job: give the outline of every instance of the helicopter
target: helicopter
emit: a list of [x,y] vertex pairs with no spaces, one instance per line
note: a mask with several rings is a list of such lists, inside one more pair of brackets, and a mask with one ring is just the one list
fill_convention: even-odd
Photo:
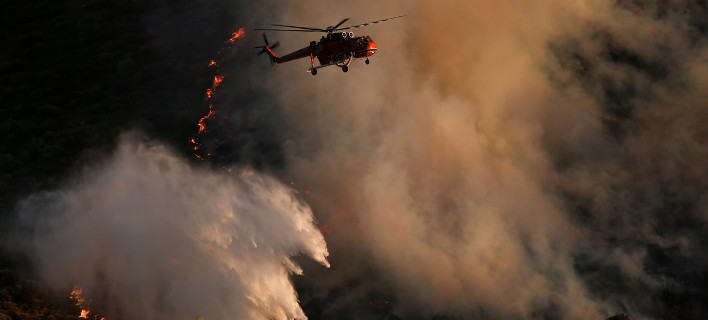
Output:
[[[355,37],[353,32],[344,31],[403,17],[406,15],[402,15],[351,26],[339,27],[350,19],[344,19],[335,25],[324,28],[318,28],[276,24],[271,25],[282,29],[267,28],[255,29],[261,31],[300,32],[325,32],[319,42],[312,40],[308,46],[280,57],[272,50],[279,46],[279,41],[270,46],[265,33],[261,34],[266,45],[253,47],[260,50],[258,56],[267,53],[273,66],[276,71],[279,64],[303,58],[310,57],[311,66],[307,71],[313,75],[317,75],[317,69],[335,65],[341,68],[342,72],[348,72],[348,67],[354,59],[365,59],[366,64],[370,64],[369,57],[375,54],[377,50],[377,45],[368,35]],[[315,66],[315,56],[320,64]]]

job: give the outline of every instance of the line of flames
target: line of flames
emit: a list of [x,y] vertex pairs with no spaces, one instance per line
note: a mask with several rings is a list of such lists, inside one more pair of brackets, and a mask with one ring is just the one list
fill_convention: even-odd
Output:
[[[214,119],[218,113],[212,100],[217,90],[225,79],[226,75],[221,72],[217,60],[220,60],[222,52],[224,48],[223,48],[218,51],[218,58],[209,62],[208,67],[214,69],[216,74],[215,74],[211,88],[207,89],[206,91],[204,100],[208,106],[208,113],[197,121],[198,130],[196,135],[190,141],[194,147],[194,155],[200,159],[204,158],[198,153],[202,145],[197,141],[197,137],[203,133],[207,128],[206,124],[208,120]],[[244,28],[241,28],[237,31],[232,33],[231,37],[224,43],[226,48],[228,48],[232,45],[245,34]],[[209,156],[212,154],[208,154],[205,156]]]

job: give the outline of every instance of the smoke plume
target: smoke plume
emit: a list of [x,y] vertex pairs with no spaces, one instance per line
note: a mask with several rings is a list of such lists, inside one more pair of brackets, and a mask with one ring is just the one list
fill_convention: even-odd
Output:
[[[323,317],[349,313],[341,305],[368,298],[332,294],[339,285],[393,300],[394,308],[383,312],[406,317],[446,315],[477,318],[545,318],[600,319],[622,312],[639,317],[694,317],[705,312],[705,280],[706,258],[705,236],[707,160],[705,95],[706,75],[706,6],[700,1],[440,1],[360,1],[348,4],[307,1],[282,3],[276,23],[328,26],[347,16],[355,23],[406,13],[406,18],[354,31],[370,35],[380,46],[370,65],[356,60],[345,75],[337,68],[325,68],[314,77],[304,72],[310,61],[291,62],[267,77],[291,124],[283,148],[287,151],[288,174],[316,194],[310,201],[325,230],[334,268],[309,287],[308,296],[330,300],[321,306]],[[282,53],[299,48],[313,37],[279,33]]]
[[140,141],[134,134],[123,137],[114,155],[105,163],[86,170],[74,184],[59,191],[36,195],[24,201],[19,212],[37,225],[32,244],[39,271],[51,289],[66,293],[75,285],[83,288],[84,297],[94,300],[91,312],[98,312],[110,319],[160,319],[193,318],[201,314],[206,319],[279,319],[304,318],[289,276],[303,272],[290,258],[302,253],[326,266],[328,253],[323,237],[314,225],[311,209],[295,198],[291,190],[272,178],[244,169],[216,170],[190,165],[159,144]]

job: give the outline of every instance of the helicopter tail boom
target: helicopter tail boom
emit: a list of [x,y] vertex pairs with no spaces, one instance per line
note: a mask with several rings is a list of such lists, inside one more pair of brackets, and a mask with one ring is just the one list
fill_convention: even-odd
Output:
[[[275,44],[269,47],[268,45],[264,46],[254,47],[262,50],[258,52],[258,56],[266,53],[269,57],[272,65],[276,69],[279,64],[311,56],[313,52],[313,45],[309,46],[285,55],[281,57],[276,54],[272,49],[277,47],[278,43]],[[265,34],[264,37],[265,40]],[[267,39],[266,42],[267,45]]]

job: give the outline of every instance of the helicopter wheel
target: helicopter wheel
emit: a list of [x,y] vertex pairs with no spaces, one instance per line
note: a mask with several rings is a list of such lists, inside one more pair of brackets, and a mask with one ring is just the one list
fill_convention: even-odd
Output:
[[317,74],[317,69],[313,69],[312,68],[311,73],[313,76]]
[[365,64],[368,64],[366,65],[370,64],[370,60],[368,58],[365,60]]
[[348,72],[348,67],[347,66],[343,66],[342,69],[343,72]]

